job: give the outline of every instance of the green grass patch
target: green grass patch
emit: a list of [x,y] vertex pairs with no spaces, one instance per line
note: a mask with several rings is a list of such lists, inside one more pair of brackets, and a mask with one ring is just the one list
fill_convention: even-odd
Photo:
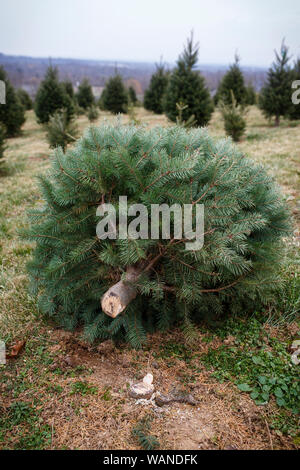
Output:
[[175,359],[184,360],[187,364],[191,361],[194,356],[190,349],[184,344],[183,343],[179,343],[172,341],[167,341],[166,343],[161,345],[158,353],[153,355],[156,356],[154,357],[165,359]]
[[291,363],[291,355],[288,351],[288,341],[282,342],[275,338],[268,336],[261,322],[255,317],[246,321],[233,318],[227,321],[223,328],[216,333],[223,339],[228,335],[234,336],[234,344],[230,346],[224,345],[217,349],[210,349],[208,353],[200,358],[208,369],[214,368],[213,375],[220,381],[230,380],[234,382],[241,391],[248,392],[257,405],[267,404],[272,396],[276,401],[277,405],[296,414],[300,412],[300,390],[299,373],[296,366]]
[[98,390],[97,387],[93,386],[86,382],[82,381],[78,381],[73,384],[72,383],[72,388],[70,393],[71,395],[75,394],[79,394],[83,396],[91,394],[97,394]]
[[106,387],[104,390],[103,394],[102,395],[102,399],[105,401],[110,401],[112,398],[111,391],[111,387]]
[[254,141],[259,141],[264,140],[265,136],[263,134],[255,133],[251,133],[246,136],[246,139],[251,142]]
[[[0,446],[2,449],[13,450],[41,450],[49,447],[53,432],[48,425],[43,423],[40,417],[40,412],[36,409],[37,402],[30,403],[19,401],[13,401],[5,413],[2,413],[0,420]],[[18,440],[13,439],[18,435]]]
[[51,443],[52,435],[52,431],[49,425],[43,425],[32,428],[25,432],[21,432],[19,441],[14,445],[14,450],[42,450],[49,447]]

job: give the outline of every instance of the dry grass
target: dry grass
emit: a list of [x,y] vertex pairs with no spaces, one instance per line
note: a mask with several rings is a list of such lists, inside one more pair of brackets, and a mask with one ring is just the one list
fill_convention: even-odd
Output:
[[[34,176],[47,170],[50,151],[43,130],[36,122],[33,112],[28,112],[22,136],[10,140],[6,156],[8,173],[0,179],[0,222],[1,238],[0,251],[1,261],[0,284],[0,338],[10,344],[19,339],[27,339],[26,349],[20,358],[0,369],[1,381],[0,413],[8,422],[10,405],[15,402],[29,404],[30,417],[11,428],[0,428],[0,448],[15,448],[126,449],[138,448],[137,441],[131,436],[132,426],[147,415],[152,419],[152,433],[158,437],[163,449],[246,449],[295,448],[292,440],[269,429],[268,420],[280,414],[274,404],[262,408],[255,405],[248,395],[240,392],[230,382],[218,384],[199,362],[199,371],[193,374],[185,362],[179,358],[160,357],[161,345],[167,341],[182,342],[181,332],[153,335],[149,342],[152,347],[136,353],[127,347],[118,350],[108,343],[98,350],[89,347],[80,341],[77,335],[59,331],[39,318],[33,299],[28,295],[25,265],[33,246],[18,239],[17,232],[26,222],[26,211],[38,201],[40,196]],[[278,128],[270,127],[257,108],[251,108],[248,117],[247,136],[238,146],[255,160],[267,166],[287,196],[296,221],[300,222],[299,194],[300,190],[300,126],[290,127],[286,121]],[[149,370],[153,371],[155,384],[161,392],[168,392],[174,384],[192,392],[199,404],[195,407],[178,403],[159,409],[151,405],[143,406],[128,398],[127,391],[129,384],[141,378]],[[137,118],[148,126],[169,125],[166,117],[152,114],[137,107]],[[224,136],[223,126],[218,111],[209,126],[209,131],[215,136]],[[208,346],[205,333],[200,333],[196,349],[199,353],[206,353]],[[84,115],[77,120],[81,131],[90,123]],[[96,125],[113,118],[110,114],[101,112]],[[77,382],[83,383],[82,393],[72,393]],[[214,339],[209,347],[218,347],[221,340]],[[295,230],[294,247],[299,243],[299,233]],[[85,388],[87,384],[95,388]]]

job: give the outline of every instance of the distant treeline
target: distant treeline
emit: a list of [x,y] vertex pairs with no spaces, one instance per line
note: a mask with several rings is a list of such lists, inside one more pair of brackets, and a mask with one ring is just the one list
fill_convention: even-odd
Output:
[[[88,60],[35,58],[19,56],[9,56],[0,53],[0,65],[3,65],[13,86],[17,88],[23,88],[33,97],[34,97],[50,63],[59,69],[60,80],[70,80],[74,86],[81,82],[85,77],[89,77],[91,85],[95,87],[103,87],[110,76],[114,75],[117,70],[128,86],[133,85],[138,95],[143,95],[145,90],[148,88],[151,77],[155,70],[155,64],[150,63],[95,61]],[[200,65],[199,68],[206,81],[209,90],[214,93],[218,86],[228,67],[227,65]],[[261,88],[265,81],[267,69],[252,67],[242,67],[246,83],[251,83],[258,92]],[[169,64],[167,68],[172,69],[175,64]]]

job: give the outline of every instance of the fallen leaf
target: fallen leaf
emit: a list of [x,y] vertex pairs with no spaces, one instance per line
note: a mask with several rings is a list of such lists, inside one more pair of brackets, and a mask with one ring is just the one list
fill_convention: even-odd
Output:
[[22,341],[19,341],[11,348],[10,353],[6,354],[6,358],[9,359],[18,357],[21,351],[24,347],[26,343],[26,341],[24,340],[20,340]]

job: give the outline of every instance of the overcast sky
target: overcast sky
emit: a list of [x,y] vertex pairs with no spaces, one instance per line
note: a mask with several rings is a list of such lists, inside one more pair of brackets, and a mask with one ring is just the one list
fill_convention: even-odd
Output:
[[232,62],[236,48],[244,65],[268,66],[273,60],[274,48],[278,48],[284,36],[293,56],[300,56],[300,0],[57,0],[0,0],[0,52],[16,55],[27,55],[39,57],[61,57],[118,60],[149,61],[158,61],[162,54],[165,61],[171,62],[175,61],[189,32],[193,29],[195,38],[200,42],[200,53],[199,62],[209,64],[227,64]]

